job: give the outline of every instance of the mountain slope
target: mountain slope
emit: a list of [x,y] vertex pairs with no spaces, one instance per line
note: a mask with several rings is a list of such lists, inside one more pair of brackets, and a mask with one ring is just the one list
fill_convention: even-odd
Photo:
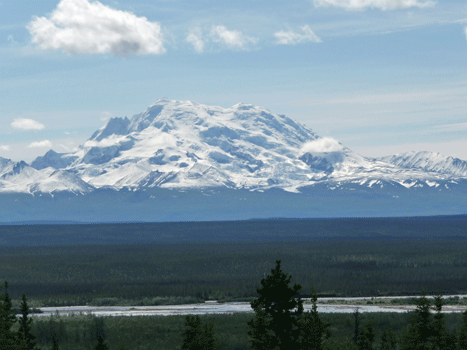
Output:
[[307,191],[311,188],[343,189],[352,190],[359,188],[432,188],[443,190],[455,186],[457,179],[467,176],[467,162],[427,152],[410,153],[376,159],[370,159],[357,154],[333,139],[320,137],[311,130],[282,115],[274,114],[264,108],[240,103],[226,109],[199,104],[194,102],[159,99],[143,113],[137,114],[130,118],[114,118],[90,137],[75,153],[57,153],[51,150],[28,165],[24,162],[16,163],[0,158],[0,192],[48,193],[66,191],[76,193],[88,193],[100,188],[140,190],[155,187],[174,189],[197,189],[221,187],[234,189],[263,190],[277,188],[293,192]]
[[436,172],[442,174],[447,174],[462,177],[467,177],[467,161],[449,156],[444,156],[438,153],[430,152],[409,152],[378,158],[378,160],[392,164],[402,168],[415,169],[431,172]]
[[144,187],[187,188],[227,187],[237,189],[267,189],[276,187],[297,192],[301,187],[325,182],[331,188],[339,187],[341,183],[348,182],[368,187],[379,186],[396,183],[404,187],[433,187],[449,179],[453,175],[447,171],[441,174],[432,169],[423,169],[413,166],[403,167],[386,159],[375,160],[362,157],[334,140],[320,137],[311,130],[282,115],[274,114],[264,108],[240,103],[227,109],[190,102],[161,99],[144,112],[129,118],[113,118],[99,130],[74,153],[60,154],[50,151],[46,155],[35,160],[31,165],[40,170],[49,167],[72,170],[79,178],[94,187],[132,188],[137,189]]
[[[242,104],[238,104],[228,109],[207,106],[186,101],[172,101],[161,98],[145,112],[134,116],[131,120],[119,118],[114,118],[98,131],[73,155],[68,155],[66,159],[75,159],[69,167],[73,169],[86,181],[94,186],[135,187],[144,186],[180,187],[184,188],[222,186],[237,188],[270,186],[274,184],[293,185],[296,180],[307,181],[310,171],[308,166],[299,159],[301,145],[318,138],[312,131],[284,116],[273,114],[263,108]],[[56,161],[41,166],[56,166]]]

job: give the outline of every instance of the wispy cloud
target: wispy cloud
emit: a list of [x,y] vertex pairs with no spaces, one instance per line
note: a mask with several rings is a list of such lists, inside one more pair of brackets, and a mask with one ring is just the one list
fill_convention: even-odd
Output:
[[465,27],[465,32],[466,38],[467,40],[467,27]]
[[16,129],[27,130],[41,130],[45,128],[46,127],[42,124],[34,120],[25,118],[16,118],[11,124],[12,127]]
[[368,8],[375,8],[383,10],[394,10],[410,8],[416,7],[421,8],[434,6],[436,2],[428,0],[313,0],[315,6],[320,7],[339,7],[351,10],[360,10]]
[[323,41],[311,30],[311,28],[307,25],[300,27],[302,33],[298,33],[291,31],[280,31],[273,34],[277,39],[277,44],[288,45],[294,45],[299,43],[308,42],[313,42],[318,43]]
[[201,53],[205,52],[208,49],[216,46],[231,50],[248,50],[253,45],[257,43],[257,39],[246,35],[239,31],[227,29],[224,25],[215,25],[208,29],[195,28],[189,31],[186,37],[186,42],[192,45],[196,52]]
[[150,21],[144,17],[138,17],[132,13],[113,9],[97,1],[91,2],[87,0],[62,0],[49,17],[37,17],[29,23],[28,28],[32,36],[32,42],[42,49],[55,50],[62,50],[70,54],[110,54],[119,56],[155,54],[162,54],[166,51],[163,46],[163,39],[159,23]]
[[8,145],[0,145],[0,151],[8,151],[10,150],[10,146]]
[[196,51],[196,52],[201,53],[204,51],[205,45],[204,41],[202,37],[201,29],[197,29],[190,32],[189,32],[186,38],[186,41],[191,44]]
[[442,132],[456,132],[463,131],[467,130],[467,123],[452,123],[454,124],[449,124],[439,125],[431,128],[431,131]]
[[26,147],[30,148],[52,148],[53,144],[50,140],[45,140],[41,141],[33,142]]
[[229,30],[224,26],[222,25],[212,26],[211,35],[214,42],[222,44],[231,49],[238,49],[242,50],[246,49],[249,45],[257,43],[257,39],[245,35],[239,31],[233,30]]

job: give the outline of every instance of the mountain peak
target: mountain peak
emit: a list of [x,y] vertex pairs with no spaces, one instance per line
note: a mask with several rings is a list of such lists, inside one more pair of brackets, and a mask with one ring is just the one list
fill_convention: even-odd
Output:
[[450,174],[456,176],[467,177],[467,162],[458,158],[455,158],[451,156],[445,156],[439,153],[424,151],[412,151],[410,152],[400,153],[395,155],[378,158],[378,160],[386,162],[403,168],[416,169],[443,174]]
[[221,186],[238,189],[260,190],[278,188],[296,192],[300,188],[319,184],[336,188],[345,182],[370,187],[375,184],[407,187],[416,186],[440,186],[438,181],[450,179],[454,176],[467,176],[467,165],[465,161],[428,152],[414,152],[373,160],[360,156],[332,138],[321,138],[310,129],[283,115],[275,114],[265,108],[243,103],[238,103],[229,108],[205,105],[190,101],[180,101],[160,98],[145,111],[130,118],[112,118],[73,153],[58,153],[52,150],[32,162],[30,166],[0,160],[1,191],[12,184],[22,191],[53,191],[54,187],[85,193],[97,188],[136,189],[155,187],[196,189]]

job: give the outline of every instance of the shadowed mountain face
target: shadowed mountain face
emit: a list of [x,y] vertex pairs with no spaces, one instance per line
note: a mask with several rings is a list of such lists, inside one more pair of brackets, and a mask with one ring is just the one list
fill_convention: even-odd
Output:
[[467,173],[467,162],[430,152],[409,153],[375,159],[366,158],[357,154],[333,139],[319,137],[310,129],[282,115],[274,114],[264,108],[240,103],[227,109],[183,101],[160,99],[144,112],[129,118],[114,118],[90,137],[77,151],[70,153],[57,153],[52,150],[28,164],[0,158],[0,193],[58,196],[63,193],[99,197],[97,190],[140,193],[155,188],[183,191],[203,191],[209,189],[226,189],[234,191],[259,192],[277,190],[281,193],[301,193],[303,197],[318,194],[333,197],[357,193],[368,199],[384,196],[396,199],[406,191],[432,194],[436,192],[451,193],[463,187]]

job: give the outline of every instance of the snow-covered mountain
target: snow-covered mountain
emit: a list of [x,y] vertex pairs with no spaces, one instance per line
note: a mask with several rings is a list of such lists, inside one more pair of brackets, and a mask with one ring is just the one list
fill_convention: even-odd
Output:
[[[5,195],[22,194],[66,198],[66,194],[105,202],[110,207],[124,198],[127,202],[153,199],[166,202],[160,210],[170,207],[170,190],[208,195],[228,191],[229,198],[249,197],[250,193],[265,194],[253,200],[267,208],[269,202],[265,203],[266,193],[276,199],[287,194],[301,194],[300,200],[294,199],[294,207],[304,199],[303,206],[310,205],[304,197],[317,195],[326,198],[349,196],[364,198],[371,213],[371,202],[383,197],[387,200],[404,196],[411,199],[415,194],[432,196],[438,192],[459,194],[467,188],[467,161],[428,152],[408,153],[374,159],[363,157],[333,139],[320,137],[310,129],[284,116],[272,113],[265,108],[240,103],[226,109],[185,101],[160,99],[144,112],[129,118],[112,118],[73,153],[58,153],[51,150],[29,164],[0,158],[0,192]],[[84,199],[74,204],[73,210],[80,210],[90,204]],[[456,209],[455,201],[442,197]],[[191,199],[178,203],[177,211]],[[136,193],[130,201],[124,193]],[[336,209],[334,202],[330,202],[330,208]],[[463,195],[456,197],[463,204]],[[418,202],[413,202],[412,208],[416,208]],[[301,210],[296,208],[292,215]],[[398,208],[402,200],[395,204]],[[427,197],[429,201],[435,197]]]
[[467,177],[467,162],[458,158],[454,158],[450,156],[445,156],[438,153],[430,152],[409,152],[378,158],[378,160],[396,165],[396,166],[411,169],[420,169],[429,172],[436,172],[442,174],[446,174],[461,177]]
[[173,188],[184,189],[222,187],[237,189],[264,190],[274,188],[279,188],[298,193],[302,187],[325,184],[331,189],[346,183],[367,187],[377,186],[382,187],[389,184],[407,187],[436,187],[460,177],[467,177],[467,162],[457,159],[427,152],[409,153],[375,159],[364,158],[332,139],[319,137],[311,130],[282,115],[274,114],[264,108],[246,104],[237,104],[227,109],[199,104],[195,102],[160,99],[144,112],[129,118],[112,118],[74,153],[57,153],[51,150],[28,165],[24,162],[16,163],[0,159],[0,192],[46,192],[69,191],[77,193],[86,193],[102,187],[118,189],[129,188],[133,190],[149,187]]

